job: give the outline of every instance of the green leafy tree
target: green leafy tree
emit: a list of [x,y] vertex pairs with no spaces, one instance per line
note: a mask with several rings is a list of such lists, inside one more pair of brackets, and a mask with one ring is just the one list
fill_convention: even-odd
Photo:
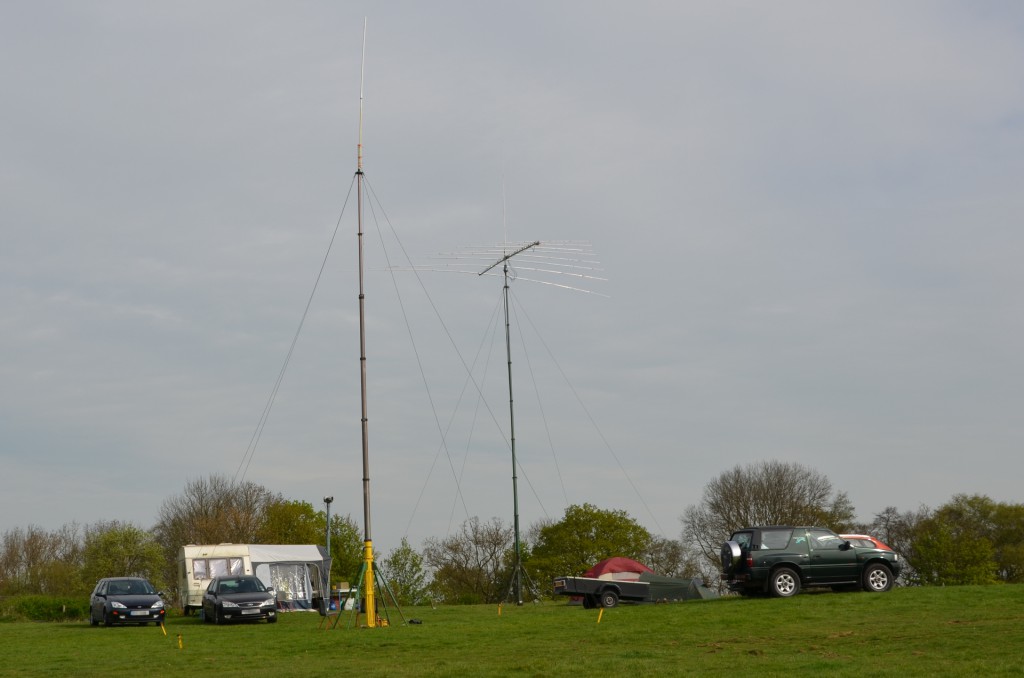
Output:
[[1018,504],[997,504],[993,514],[993,541],[998,569],[999,578],[1008,583],[1024,583],[1024,505]]
[[[986,496],[960,494],[937,509],[917,526],[910,552],[906,554],[914,569],[917,583],[931,585],[982,584],[998,581],[1001,567],[998,561],[1004,547],[1013,545],[1000,543],[1000,527],[997,523],[997,514],[1001,506]],[[1013,526],[1007,526],[1006,534],[1014,534]]]
[[336,584],[343,581],[349,582],[352,587],[356,585],[363,562],[363,551],[364,545],[362,531],[350,515],[331,515],[331,532],[332,582]]
[[319,544],[324,543],[326,536],[325,512],[317,512],[309,502],[278,498],[265,506],[263,522],[259,529],[256,543],[273,544]]
[[640,560],[648,553],[652,543],[651,534],[624,511],[600,509],[589,503],[568,506],[562,520],[545,525],[537,531],[537,541],[532,547],[526,565],[534,581],[547,582],[559,575],[581,575],[595,563],[612,556],[623,556]]
[[924,585],[948,585],[987,584],[996,582],[996,565],[991,544],[985,537],[961,533],[956,525],[940,517],[936,516],[922,521],[914,543],[914,553],[910,557],[916,577],[916,583]]
[[83,575],[86,581],[93,582],[103,577],[120,576],[136,576],[148,578],[160,589],[168,582],[163,580],[164,562],[163,550],[152,534],[134,525],[117,521],[96,523],[86,528],[83,556]]
[[403,536],[400,546],[392,550],[387,557],[381,563],[381,570],[390,588],[400,605],[419,605],[427,599],[427,573],[424,568],[424,557],[411,547],[407,539]]

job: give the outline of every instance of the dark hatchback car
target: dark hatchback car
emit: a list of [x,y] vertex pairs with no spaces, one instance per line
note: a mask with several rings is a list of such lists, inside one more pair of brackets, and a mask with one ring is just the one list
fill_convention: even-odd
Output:
[[102,578],[95,586],[90,599],[90,623],[96,627],[101,621],[107,626],[118,624],[138,624],[143,625],[147,623],[162,624],[165,616],[165,607],[162,597],[162,593],[157,591],[147,579],[132,577]]
[[277,622],[276,595],[274,589],[266,587],[260,579],[253,575],[220,576],[213,579],[204,594],[202,604],[204,621],[219,624],[229,621],[252,621],[264,619],[269,623]]

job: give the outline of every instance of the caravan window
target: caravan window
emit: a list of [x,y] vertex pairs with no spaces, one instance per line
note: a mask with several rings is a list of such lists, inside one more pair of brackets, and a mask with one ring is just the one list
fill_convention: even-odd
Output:
[[218,576],[237,575],[244,574],[242,557],[224,558],[193,559],[193,578],[197,580],[208,579]]

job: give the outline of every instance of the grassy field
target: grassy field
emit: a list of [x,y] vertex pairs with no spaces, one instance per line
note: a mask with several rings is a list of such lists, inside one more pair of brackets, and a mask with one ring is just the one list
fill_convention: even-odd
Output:
[[512,607],[484,606],[403,609],[404,617],[423,621],[408,626],[393,612],[390,628],[367,629],[341,625],[335,630],[318,630],[319,616],[312,613],[285,613],[277,624],[205,625],[194,617],[171,617],[164,627],[93,627],[86,623],[46,623],[14,622],[0,624],[0,676],[180,675],[373,676],[654,676],[714,673],[721,675],[878,675],[925,676],[1024,675],[1024,586],[901,588],[887,594],[845,593],[805,594],[789,600],[735,598],[664,605],[623,606],[603,611],[570,607],[561,602]]

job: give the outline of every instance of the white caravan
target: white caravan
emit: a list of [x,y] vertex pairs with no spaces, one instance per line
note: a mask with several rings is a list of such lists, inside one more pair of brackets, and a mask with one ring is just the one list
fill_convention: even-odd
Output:
[[187,615],[201,608],[203,595],[212,579],[219,576],[254,574],[268,587],[275,590],[280,610],[317,610],[326,590],[331,560],[322,546],[313,545],[219,544],[215,545],[188,545],[182,547],[178,559],[179,596],[182,610]]

